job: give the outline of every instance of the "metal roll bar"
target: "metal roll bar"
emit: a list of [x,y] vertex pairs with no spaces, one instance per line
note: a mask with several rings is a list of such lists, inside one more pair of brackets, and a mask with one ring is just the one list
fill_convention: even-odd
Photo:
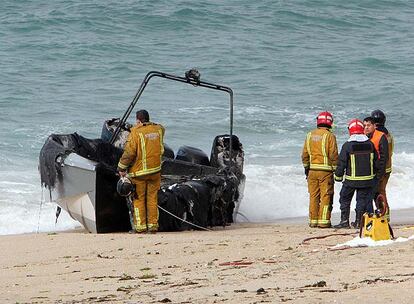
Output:
[[186,72],[184,77],[182,77],[157,71],[152,71],[148,72],[133,99],[128,108],[122,117],[110,140],[110,143],[113,144],[118,136],[120,132],[121,128],[126,122],[148,83],[154,77],[158,77],[172,80],[193,85],[221,91],[228,92],[230,96],[230,140],[229,145],[230,163],[230,167],[232,167],[232,146],[233,124],[233,93],[232,89],[226,86],[211,83],[200,80],[200,73],[196,70],[193,69]]

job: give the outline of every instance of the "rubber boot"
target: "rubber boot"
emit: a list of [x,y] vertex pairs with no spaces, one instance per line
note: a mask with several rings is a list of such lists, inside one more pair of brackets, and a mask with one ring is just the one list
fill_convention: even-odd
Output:
[[361,212],[356,212],[356,215],[355,222],[352,222],[351,225],[353,228],[358,229],[360,228],[360,225],[362,214]]
[[350,220],[346,220],[342,221],[342,219],[339,224],[333,226],[334,228],[339,229],[348,229],[350,228],[349,221]]
[[333,228],[342,229],[348,229],[350,228],[349,221],[349,212],[342,212],[341,210],[341,220],[339,224],[333,226]]

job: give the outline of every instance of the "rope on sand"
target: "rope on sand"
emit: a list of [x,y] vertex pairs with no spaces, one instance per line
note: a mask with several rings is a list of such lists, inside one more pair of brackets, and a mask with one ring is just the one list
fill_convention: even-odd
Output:
[[165,212],[175,218],[183,222],[200,229],[207,231],[213,231],[213,230],[200,226],[185,220],[177,216],[163,208],[159,206],[158,207],[159,209]]
[[247,222],[251,222],[250,221],[245,215],[238,211],[237,210],[236,215],[240,215],[241,216],[245,219],[246,219]]

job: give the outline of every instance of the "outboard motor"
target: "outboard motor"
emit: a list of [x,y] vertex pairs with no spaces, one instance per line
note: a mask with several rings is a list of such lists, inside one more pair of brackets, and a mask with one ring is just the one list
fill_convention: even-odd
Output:
[[[112,118],[112,119],[105,121],[103,127],[102,126],[101,139],[105,142],[110,142],[111,138],[114,133],[120,122],[120,118]],[[130,131],[130,128],[133,126],[127,122],[125,125],[121,127],[121,130],[116,140],[113,145],[118,148],[119,148],[123,149]]]
[[[217,210],[226,209],[227,223],[232,223],[238,212],[240,206],[240,202],[244,192],[245,176],[243,173],[244,157],[244,151],[241,143],[236,135],[232,135],[232,161],[230,162],[230,135],[217,135],[213,142],[211,154],[211,166],[216,167],[223,171],[225,178],[225,182],[218,197],[220,197],[220,200],[213,203],[213,207]],[[231,170],[226,170],[230,168],[230,167],[230,163],[232,164]],[[215,218],[219,219],[220,217],[216,215]]]
[[[216,136],[213,142],[211,154],[210,161],[211,166],[223,169],[230,166],[230,155],[229,151],[230,143],[230,135],[220,135]],[[243,170],[244,160],[244,153],[242,145],[236,135],[232,135],[232,159],[233,165],[236,169],[236,172],[242,174]]]
[[166,144],[164,142],[164,150],[163,157],[165,158],[174,159],[174,153],[173,149]]
[[190,162],[194,164],[198,164],[207,166],[211,166],[207,155],[201,150],[200,149],[188,146],[181,146],[177,152],[176,159],[179,160]]

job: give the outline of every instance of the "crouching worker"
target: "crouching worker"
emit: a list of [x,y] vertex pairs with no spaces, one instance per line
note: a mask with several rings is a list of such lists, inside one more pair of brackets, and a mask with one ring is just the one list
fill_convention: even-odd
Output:
[[349,123],[348,128],[350,137],[342,146],[339,156],[338,165],[335,172],[335,181],[343,182],[342,188],[340,194],[340,200],[341,220],[339,224],[334,226],[334,228],[350,228],[349,221],[350,209],[351,201],[355,191],[357,192],[356,199],[356,218],[352,225],[355,228],[359,228],[362,214],[366,212],[373,213],[372,199],[372,195],[374,184],[374,179],[376,172],[377,158],[377,153],[373,144],[364,133],[364,125],[360,120],[354,119]]
[[336,138],[332,132],[333,118],[331,113],[327,112],[321,112],[317,118],[317,128],[308,133],[304,145],[302,153],[302,160],[308,184],[308,191],[310,196],[309,211],[309,227],[331,228],[331,213],[333,201],[334,190],[333,171],[335,170],[338,156],[338,152]]
[[119,176],[129,176],[135,185],[136,195],[133,202],[134,208],[134,216],[133,216],[136,232],[141,233],[148,231],[154,233],[158,231],[158,191],[160,188],[161,177],[160,173],[161,169],[161,160],[164,148],[163,145],[164,129],[162,125],[156,124],[149,121],[149,113],[145,110],[139,110],[136,114],[136,125],[131,130],[126,143],[123,154],[118,164]]

